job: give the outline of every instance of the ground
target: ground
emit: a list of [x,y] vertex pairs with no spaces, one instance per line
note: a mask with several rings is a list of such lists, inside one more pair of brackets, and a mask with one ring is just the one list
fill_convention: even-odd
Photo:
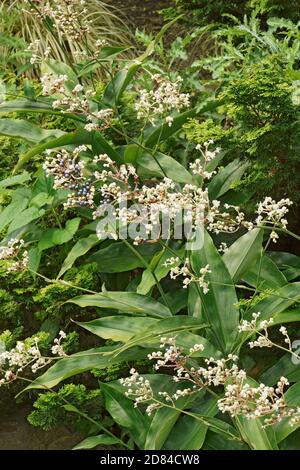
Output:
[[144,27],[146,31],[154,31],[159,30],[163,23],[161,15],[159,15],[158,11],[169,6],[173,3],[171,0],[106,0],[106,3],[120,10],[129,20],[135,28],[144,29]]

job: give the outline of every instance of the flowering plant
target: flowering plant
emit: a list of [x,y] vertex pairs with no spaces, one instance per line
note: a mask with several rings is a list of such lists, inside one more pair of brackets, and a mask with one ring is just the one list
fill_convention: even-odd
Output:
[[[249,163],[237,160],[221,167],[225,152],[209,140],[202,145],[185,142],[190,148],[186,163],[173,155],[173,143],[183,139],[182,126],[191,117],[213,110],[219,103],[193,108],[193,96],[187,93],[180,78],[154,73],[147,62],[161,33],[142,56],[126,64],[113,62],[101,91],[89,79],[89,74],[49,59],[47,50],[39,96],[8,101],[0,105],[1,112],[24,111],[48,113],[72,122],[72,130],[42,129],[25,120],[5,119],[5,131],[29,141],[31,148],[20,157],[13,176],[1,182],[1,188],[10,201],[0,215],[0,225],[4,235],[0,249],[0,258],[11,273],[26,269],[34,276],[56,285],[71,287],[82,294],[68,299],[68,303],[89,311],[90,322],[76,321],[76,328],[96,336],[94,348],[67,355],[64,347],[65,333],[61,328],[51,347],[53,357],[44,357],[34,339],[35,344],[20,342],[1,354],[1,385],[5,386],[21,376],[27,367],[33,375],[47,367],[25,390],[48,390],[79,373],[142,360],[155,361],[153,373],[141,374],[134,368],[119,381],[100,385],[108,413],[126,432],[122,443],[126,448],[157,449],[198,449],[212,447],[218,434],[222,446],[243,449],[277,449],[299,426],[298,372],[299,356],[285,324],[298,321],[299,274],[282,273],[282,261],[267,249],[283,233],[299,238],[287,230],[291,200],[285,197],[277,201],[268,195],[257,204],[255,216],[246,216],[241,204],[234,201],[233,184],[238,183]],[[74,264],[94,263],[101,287],[91,289],[64,278]],[[278,351],[283,356],[270,355],[262,369],[256,355],[261,348]],[[49,278],[47,258],[56,259],[55,280]],[[73,34],[72,24],[67,24],[69,34]],[[55,15],[55,22],[67,21]],[[26,166],[34,172],[20,172]]]

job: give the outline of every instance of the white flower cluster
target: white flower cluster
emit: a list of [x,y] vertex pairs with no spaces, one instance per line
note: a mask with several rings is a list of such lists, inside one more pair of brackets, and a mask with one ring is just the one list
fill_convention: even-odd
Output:
[[[18,378],[19,374],[29,367],[34,374],[40,369],[48,365],[52,362],[53,358],[44,357],[40,351],[38,343],[40,338],[36,337],[32,339],[34,340],[18,341],[15,347],[8,351],[4,351],[0,353],[0,372],[2,376],[0,380],[0,385],[8,384]],[[52,347],[52,354],[60,356],[58,357],[66,356],[61,341],[66,338],[66,334],[62,331],[59,332],[59,337],[54,340],[54,344]]]
[[[258,215],[255,222],[258,225],[271,225],[277,228],[286,229],[288,223],[286,217],[289,211],[289,208],[293,203],[289,198],[283,199],[277,202],[270,197],[265,197],[264,201],[260,202],[256,212]],[[277,233],[273,230],[271,233],[270,237],[275,244],[279,237]]]
[[49,18],[52,20],[54,26],[60,35],[68,36],[72,40],[78,41],[84,37],[90,30],[90,22],[87,9],[85,8],[86,0],[31,0],[29,3],[29,12],[33,15],[40,19],[40,18],[44,19]]
[[205,142],[203,147],[197,144],[196,149],[200,151],[202,157],[201,159],[197,159],[192,163],[190,163],[190,168],[194,175],[200,176],[204,179],[211,179],[213,175],[215,175],[217,171],[212,171],[210,172],[206,170],[207,164],[214,160],[220,152],[220,148],[217,148],[213,151],[208,148],[214,143],[212,139],[207,142]]
[[[268,328],[272,326],[275,320],[272,318],[258,322],[258,318],[260,317],[261,313],[252,313],[252,321],[243,320],[240,324],[238,328],[240,333],[245,332],[249,332],[254,333],[259,335],[257,339],[248,343],[248,344],[251,349],[255,347],[263,348],[266,347],[278,347],[278,345],[269,339]],[[300,359],[298,355],[294,351],[293,353],[292,342],[287,331],[287,327],[281,326],[278,331],[284,336],[284,341],[287,345],[286,350],[290,352],[294,356],[298,359]],[[281,345],[279,349],[282,349]],[[263,330],[263,332],[260,331]]]
[[207,274],[211,273],[211,270],[209,270],[209,264],[200,269],[200,276],[195,276],[191,269],[189,258],[185,259],[183,266],[180,267],[181,260],[177,257],[176,258],[171,258],[167,260],[164,264],[165,267],[171,266],[175,266],[171,268],[170,275],[171,279],[175,279],[180,276],[184,276],[183,284],[183,288],[187,288],[190,283],[194,282],[198,284],[202,289],[204,294],[207,294],[209,291],[209,282],[205,278]]
[[62,340],[66,339],[66,333],[62,330],[60,330],[59,333],[58,338],[55,338],[53,341],[53,346],[51,347],[51,351],[53,355],[59,355],[57,356],[62,357],[66,356],[66,354],[61,343],[62,341]]
[[179,87],[183,80],[179,77],[175,82],[171,82],[157,73],[152,78],[155,85],[151,91],[147,91],[146,89],[139,91],[139,98],[135,105],[135,109],[137,112],[137,118],[149,120],[153,125],[158,118],[165,116],[166,123],[171,127],[173,123],[173,117],[169,114],[174,110],[179,111],[183,108],[188,107],[190,102],[188,94],[179,92]]
[[68,92],[66,85],[68,78],[66,75],[62,75],[56,76],[52,73],[47,73],[41,77],[42,93],[44,96],[63,95],[63,97],[55,100],[52,104],[53,109],[60,109],[64,113],[68,112],[83,115],[89,122],[85,125],[85,129],[90,132],[107,128],[113,115],[113,110],[110,108],[102,109],[97,111],[91,110],[91,99],[96,93],[90,90],[85,91],[82,85],[78,84],[73,88],[71,92]]
[[23,239],[10,239],[6,246],[0,246],[0,260],[12,260],[15,258],[17,259],[9,265],[8,271],[15,272],[19,272],[24,270],[28,268],[29,260],[29,255],[27,250],[25,250],[21,253],[20,253],[23,248],[24,244],[25,243]]
[[65,208],[80,206],[83,207],[94,207],[94,202],[95,188],[92,184],[90,179],[86,178],[83,173],[84,167],[84,163],[78,159],[80,153],[88,149],[82,145],[82,146],[75,148],[71,155],[67,150],[63,149],[53,158],[49,152],[43,166],[47,176],[54,176],[54,188],[58,189],[58,188],[71,190],[67,201],[64,205]]
[[263,418],[264,427],[276,424],[286,418],[290,418],[289,423],[292,426],[300,421],[300,407],[294,408],[289,408],[285,400],[284,393],[284,388],[290,384],[285,377],[281,377],[276,387],[270,387],[262,383],[252,388],[248,383],[242,382],[227,384],[225,388],[225,397],[218,401],[218,407],[221,412],[225,413],[229,413],[231,417],[242,416],[250,420],[259,418]]
[[31,65],[42,63],[41,62],[48,59],[51,53],[51,49],[50,47],[46,47],[46,49],[42,50],[42,45],[40,40],[37,39],[30,43],[28,47],[25,51],[27,52],[31,52],[32,54],[30,60]]
[[224,396],[218,400],[218,408],[223,413],[228,413],[232,417],[242,416],[249,420],[263,417],[265,427],[274,424],[285,418],[290,418],[290,426],[298,423],[300,419],[300,408],[289,408],[284,398],[284,389],[290,384],[284,376],[279,380],[275,388],[261,383],[256,386],[249,385],[246,372],[237,366],[238,357],[231,354],[226,358],[220,359],[205,359],[206,367],[189,367],[188,362],[192,353],[205,350],[202,344],[196,345],[190,349],[188,354],[184,354],[183,350],[176,345],[176,338],[161,338],[161,347],[165,347],[165,351],[159,351],[149,354],[147,358],[156,360],[155,370],[166,367],[173,368],[176,373],[173,377],[174,381],[184,383],[190,382],[191,386],[177,390],[171,395],[166,392],[155,393],[149,381],[139,375],[135,370],[131,370],[131,377],[121,380],[121,384],[129,389],[125,394],[134,399],[137,407],[140,403],[151,402],[146,411],[149,415],[154,411],[164,406],[168,402],[175,407],[175,401],[182,397],[191,395],[204,388],[224,386]]

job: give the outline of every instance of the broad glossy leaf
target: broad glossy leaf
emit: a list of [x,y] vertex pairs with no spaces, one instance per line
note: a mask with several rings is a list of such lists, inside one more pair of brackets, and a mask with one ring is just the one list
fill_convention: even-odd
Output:
[[[171,257],[170,253],[168,249],[163,249],[162,251],[157,253],[151,260],[150,265],[151,269],[147,268],[143,272],[141,281],[137,288],[137,293],[145,295],[149,293],[149,292],[156,283],[156,280],[160,281],[162,279],[167,276],[171,269],[171,266],[165,266],[166,261]],[[180,250],[174,250],[174,251],[178,257],[183,257],[185,249],[183,246]]]
[[20,170],[23,166],[35,156],[44,152],[48,149],[52,149],[62,147],[70,145],[92,144],[92,133],[87,132],[83,129],[80,129],[73,132],[65,134],[62,136],[51,140],[45,143],[40,144],[34,147],[30,150],[24,154],[20,155],[19,160],[14,170],[16,172]]
[[13,219],[8,229],[8,234],[12,233],[14,231],[27,225],[33,221],[43,216],[45,212],[45,210],[43,209],[39,209],[35,207],[30,207],[18,214],[18,216]]
[[0,189],[5,188],[12,186],[24,184],[25,183],[31,179],[31,175],[26,171],[25,171],[21,173],[21,174],[10,177],[7,178],[0,181]]
[[101,384],[100,387],[103,394],[104,393],[106,409],[117,423],[123,428],[129,429],[130,434],[141,450],[143,448],[149,423],[146,415],[142,414],[138,408],[134,408],[134,403],[122,393],[121,393],[114,388],[107,384]]
[[78,258],[84,255],[92,248],[102,241],[96,235],[90,235],[89,237],[83,238],[77,241],[70,251],[69,251],[68,255],[64,261],[57,278],[60,278],[64,273],[70,269]]
[[15,197],[9,205],[4,208],[0,214],[0,230],[2,230],[11,222],[21,214],[26,208],[28,204],[29,200],[25,198],[20,197]]
[[[164,445],[164,449],[171,450],[200,450],[205,440],[205,439],[208,428],[201,419],[195,419],[194,417],[182,414],[174,426],[167,440]],[[197,409],[191,408],[191,412],[206,418],[214,416],[218,412],[217,403],[217,398],[210,398],[202,401],[204,402],[198,406]]]
[[159,152],[155,152],[155,155],[145,152],[138,156],[136,163],[138,170],[139,175],[144,178],[150,177],[152,178],[156,176],[159,177],[167,177],[179,183],[183,183],[192,184],[193,179],[190,173],[178,162],[173,158]]
[[263,255],[261,261],[259,258],[256,263],[243,275],[243,281],[250,285],[255,287],[259,287],[259,290],[282,287],[287,284],[287,280],[283,273],[279,270],[275,263],[267,256]]
[[78,79],[76,74],[71,67],[67,64],[53,59],[50,59],[45,62],[42,63],[42,74],[48,73],[50,72],[55,76],[63,75],[67,76],[68,80],[65,83],[66,89],[70,91],[72,91],[74,87],[78,84]]
[[[116,242],[105,248],[101,249],[88,258],[88,262],[96,262],[100,272],[109,273],[116,273],[129,271],[141,267],[146,267],[146,264],[123,242]],[[159,244],[145,243],[134,248],[145,261],[149,262],[152,258],[161,248]]]
[[254,229],[237,239],[224,254],[222,258],[234,283],[236,283],[241,279],[244,273],[248,271],[258,257],[262,248],[263,232],[261,229]]
[[216,450],[220,451],[225,450],[249,450],[249,448],[245,443],[236,441],[229,439],[227,439],[219,434],[213,433],[212,431],[208,431],[205,441],[205,442],[202,448],[204,450]]
[[120,444],[119,439],[113,437],[106,434],[99,434],[99,435],[86,438],[74,447],[73,446],[73,450],[77,450],[92,449],[98,446],[99,445],[105,445],[105,446],[109,445]]
[[260,381],[268,385],[272,386],[276,384],[279,379],[283,376],[287,378],[291,382],[298,382],[300,379],[300,364],[293,361],[290,353],[286,353],[272,366],[261,374]]
[[191,316],[201,319],[203,318],[202,309],[202,302],[200,294],[199,296],[199,291],[194,283],[191,283],[188,287],[188,314]]
[[275,434],[273,429],[270,425],[268,428],[263,428],[262,422],[258,419],[254,420],[247,419],[243,417],[236,417],[236,423],[238,428],[244,441],[248,444],[251,450],[278,450]]
[[[285,418],[278,423],[276,423],[274,427],[277,441],[279,443],[281,442],[300,427],[300,421],[293,425],[290,424],[291,418]],[[300,381],[293,385],[285,392],[284,397],[288,407],[297,409],[300,405]]]
[[245,319],[249,319],[252,318],[252,313],[257,312],[261,312],[260,320],[267,320],[271,317],[273,317],[284,311],[293,304],[300,299],[300,283],[299,282],[295,283],[289,284],[275,290],[267,296],[262,300],[249,309],[245,315]]
[[208,186],[209,195],[211,199],[217,199],[223,195],[232,188],[233,183],[238,182],[246,170],[249,166],[249,163],[237,159],[230,163],[214,177],[211,181]]
[[51,229],[47,229],[41,238],[38,244],[38,247],[40,251],[46,250],[54,246],[59,245],[66,243],[72,239],[77,231],[81,220],[80,218],[73,218],[75,219],[68,220],[64,229],[57,229],[59,228]]
[[115,57],[129,49],[131,48],[129,47],[122,47],[106,46],[101,49],[101,50],[99,55],[96,60],[92,60],[88,62],[83,66],[78,74],[78,78],[86,75],[96,70],[100,67],[102,62],[106,62],[114,59]]
[[117,342],[117,341],[126,342],[135,335],[139,333],[157,322],[157,319],[144,317],[140,318],[136,317],[120,316],[111,316],[93,320],[89,322],[78,322],[77,324],[94,334],[105,339],[110,339]]
[[[168,305],[173,314],[173,315],[178,313],[182,310],[186,309],[187,305],[188,297],[188,293],[186,289],[178,289],[178,290],[171,292],[166,293],[164,297],[165,298]],[[164,302],[164,300],[161,296],[158,300],[161,302]]]
[[97,294],[83,295],[74,298],[68,301],[82,307],[98,307],[118,310],[125,313],[147,315],[156,318],[162,318],[171,316],[171,313],[167,307],[150,297],[130,292],[118,292],[108,291]]
[[0,113],[9,114],[7,113],[16,112],[21,113],[19,112],[29,113],[33,112],[51,114],[61,114],[61,111],[53,109],[52,104],[52,100],[35,101],[31,100],[23,99],[16,100],[8,101],[0,104]]
[[195,108],[187,111],[177,116],[175,116],[171,127],[166,122],[160,125],[155,127],[154,129],[150,129],[146,138],[145,145],[146,147],[153,148],[158,142],[162,142],[164,141],[182,128],[185,123],[191,118],[198,115],[211,111],[215,110],[221,103],[221,101],[214,100],[207,103],[199,108]]
[[64,132],[56,129],[43,129],[34,124],[30,122],[25,120],[15,119],[5,119],[1,118],[0,121],[0,134],[6,136],[19,138],[31,142],[38,143],[47,139],[57,138],[65,134]]
[[137,61],[133,61],[133,62],[118,72],[112,80],[107,86],[104,92],[103,99],[104,104],[110,107],[114,107],[118,104],[123,93],[131,82],[135,74],[140,67],[142,62]]
[[192,250],[190,257],[193,269],[196,275],[200,275],[200,269],[209,264],[211,272],[205,277],[209,283],[209,291],[206,295],[199,287],[199,294],[201,298],[203,311],[203,317],[210,326],[212,333],[210,338],[217,348],[221,350],[225,353],[231,352],[237,335],[237,329],[239,321],[239,312],[236,306],[237,302],[237,298],[234,285],[227,268],[208,233],[205,231],[203,248],[199,250]]
[[283,273],[289,282],[290,281],[300,276],[300,257],[294,254],[286,252],[267,252],[268,256],[273,260],[279,268],[283,270]]
[[95,348],[88,350],[60,359],[43,374],[36,379],[27,387],[22,392],[32,389],[47,389],[52,388],[61,382],[73,376],[92,369],[103,369],[111,365],[126,361],[144,359],[151,352],[149,349],[139,348],[134,348],[123,353],[115,357],[112,356],[119,347],[106,346],[99,348]]
[[162,336],[168,337],[168,335],[174,336],[174,334],[178,335],[183,332],[187,332],[198,331],[207,327],[207,325],[199,322],[199,320],[191,317],[177,315],[177,316],[159,321],[144,330],[138,334],[133,336],[126,344],[120,347],[116,354],[133,347],[137,345],[142,345],[155,342],[153,341],[158,339]]

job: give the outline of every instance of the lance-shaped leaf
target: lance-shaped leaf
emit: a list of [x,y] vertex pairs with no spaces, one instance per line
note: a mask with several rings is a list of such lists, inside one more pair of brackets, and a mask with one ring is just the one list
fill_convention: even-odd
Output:
[[254,229],[242,236],[237,239],[226,251],[222,257],[232,279],[235,283],[240,280],[245,272],[247,272],[252,265],[258,257],[262,247],[263,235],[263,231],[260,229]]
[[123,428],[127,429],[137,445],[141,450],[144,446],[146,435],[149,425],[149,420],[147,415],[142,414],[140,410],[134,407],[134,403],[122,393],[118,391],[108,384],[101,384],[100,387],[105,399],[105,405],[106,409],[113,418],[115,422],[119,424]]
[[64,132],[56,129],[43,129],[36,125],[30,122],[25,120],[15,119],[0,119],[0,134],[6,136],[19,138],[31,142],[35,143],[52,138],[57,138],[65,134]]
[[209,292],[204,294],[202,289],[199,287],[199,294],[201,298],[203,311],[203,317],[210,326],[212,334],[210,338],[217,348],[226,353],[231,352],[237,335],[237,329],[239,321],[239,312],[236,306],[237,302],[237,298],[234,285],[227,268],[223,260],[209,235],[205,230],[204,236],[203,247],[198,250],[192,250],[190,256],[192,267],[197,277],[200,276],[200,270],[208,264],[211,273],[206,275],[205,279],[209,282]]
[[235,160],[230,163],[214,177],[211,181],[208,186],[209,195],[211,199],[216,199],[220,197],[230,190],[233,184],[234,183],[240,180],[240,179],[246,170],[249,166],[249,163],[244,161]]
[[35,380],[28,386],[21,393],[31,389],[47,389],[52,388],[61,382],[73,376],[92,369],[104,369],[111,365],[117,364],[124,361],[129,361],[143,359],[152,351],[150,349],[142,348],[134,348],[114,357],[112,356],[119,347],[105,346],[100,348],[95,348],[88,350],[60,359],[43,374]]
[[78,325],[98,336],[105,339],[110,339],[117,342],[120,341],[124,343],[128,341],[135,335],[146,329],[158,321],[157,319],[145,317],[137,318],[139,317],[117,316],[111,316],[97,319],[88,322],[78,322]]
[[83,238],[77,241],[68,254],[68,255],[64,261],[57,278],[60,278],[64,273],[70,269],[78,258],[84,255],[92,248],[102,241],[95,235],[90,235],[89,237]]
[[[169,336],[179,335],[180,333],[190,331],[188,332],[197,331],[206,328],[207,324],[200,323],[198,319],[190,317],[177,315],[177,316],[159,321],[142,331],[138,334],[133,336],[127,343],[119,348],[114,354],[119,354],[128,349],[133,347],[137,345],[144,345],[150,343],[156,342],[162,336]],[[200,343],[203,338],[199,338]]]
[[147,315],[156,318],[162,318],[171,316],[170,310],[164,305],[150,297],[130,292],[118,292],[109,291],[91,295],[84,295],[76,297],[69,301],[81,307],[98,307],[118,310],[125,313]]

